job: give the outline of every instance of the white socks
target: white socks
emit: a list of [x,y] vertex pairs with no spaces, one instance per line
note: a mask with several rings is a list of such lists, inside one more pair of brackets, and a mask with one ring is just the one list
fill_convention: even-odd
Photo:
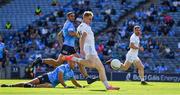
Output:
[[111,86],[108,84],[108,81],[103,81],[103,83],[107,89],[108,88]]
[[143,78],[141,77],[140,76],[141,81],[145,81],[144,78],[144,76]]

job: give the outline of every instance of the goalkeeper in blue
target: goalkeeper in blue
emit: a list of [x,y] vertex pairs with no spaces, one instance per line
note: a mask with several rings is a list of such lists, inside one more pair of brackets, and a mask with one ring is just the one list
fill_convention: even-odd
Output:
[[[32,80],[28,82],[23,83],[11,84],[13,85],[2,84],[1,87],[19,87],[32,88],[30,87],[35,88],[54,88],[59,84],[60,84],[65,88],[73,88],[78,87],[83,88],[83,86],[78,83],[75,78],[74,75],[73,68],[74,70],[75,64],[73,63],[69,64],[64,64],[59,66],[51,72],[49,72],[37,77]],[[70,81],[76,86],[66,86],[68,85],[64,82],[68,80],[72,80]]]

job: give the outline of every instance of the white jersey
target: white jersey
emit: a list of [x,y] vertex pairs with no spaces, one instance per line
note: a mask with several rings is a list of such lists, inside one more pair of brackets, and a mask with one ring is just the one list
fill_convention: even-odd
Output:
[[83,22],[78,26],[77,31],[81,33],[79,34],[83,34],[85,31],[87,34],[87,35],[85,39],[84,46],[84,50],[87,56],[88,55],[97,55],[97,53],[95,49],[95,44],[94,33],[92,31],[91,27],[85,23]]
[[[128,61],[132,63],[137,60],[140,60],[138,56],[138,49],[133,49],[131,47],[126,56],[126,61]],[[135,32],[130,38],[130,43],[135,43],[133,44],[137,47],[139,47],[139,43],[140,43],[139,37],[135,35]]]
[[[134,32],[130,38],[130,43],[135,43],[133,44],[137,47],[139,47],[140,40],[139,37],[135,35],[135,34]],[[131,49],[127,52],[130,54],[136,56],[138,56],[138,53],[139,49],[135,49],[129,48]]]

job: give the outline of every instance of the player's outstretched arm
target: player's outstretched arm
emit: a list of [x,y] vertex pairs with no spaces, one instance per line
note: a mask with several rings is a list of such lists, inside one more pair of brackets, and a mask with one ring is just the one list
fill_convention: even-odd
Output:
[[74,77],[72,80],[71,78],[71,82],[77,87],[83,88],[81,87],[84,87],[80,85]]
[[59,72],[59,76],[58,77],[59,81],[65,89],[66,87],[67,89],[67,86],[64,81],[63,77],[63,73],[61,72]]
[[60,46],[58,47],[62,48],[63,42],[63,35],[62,31],[60,31],[57,36],[57,40]]

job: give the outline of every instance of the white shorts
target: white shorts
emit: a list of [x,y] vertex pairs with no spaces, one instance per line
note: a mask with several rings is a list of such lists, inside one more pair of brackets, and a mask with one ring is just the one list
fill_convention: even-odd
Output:
[[89,55],[93,55],[98,56],[97,52],[94,46],[86,45],[84,46],[84,50],[86,57]]
[[131,54],[127,53],[126,56],[126,61],[128,61],[132,63],[135,61],[140,60],[138,56],[136,55]]

